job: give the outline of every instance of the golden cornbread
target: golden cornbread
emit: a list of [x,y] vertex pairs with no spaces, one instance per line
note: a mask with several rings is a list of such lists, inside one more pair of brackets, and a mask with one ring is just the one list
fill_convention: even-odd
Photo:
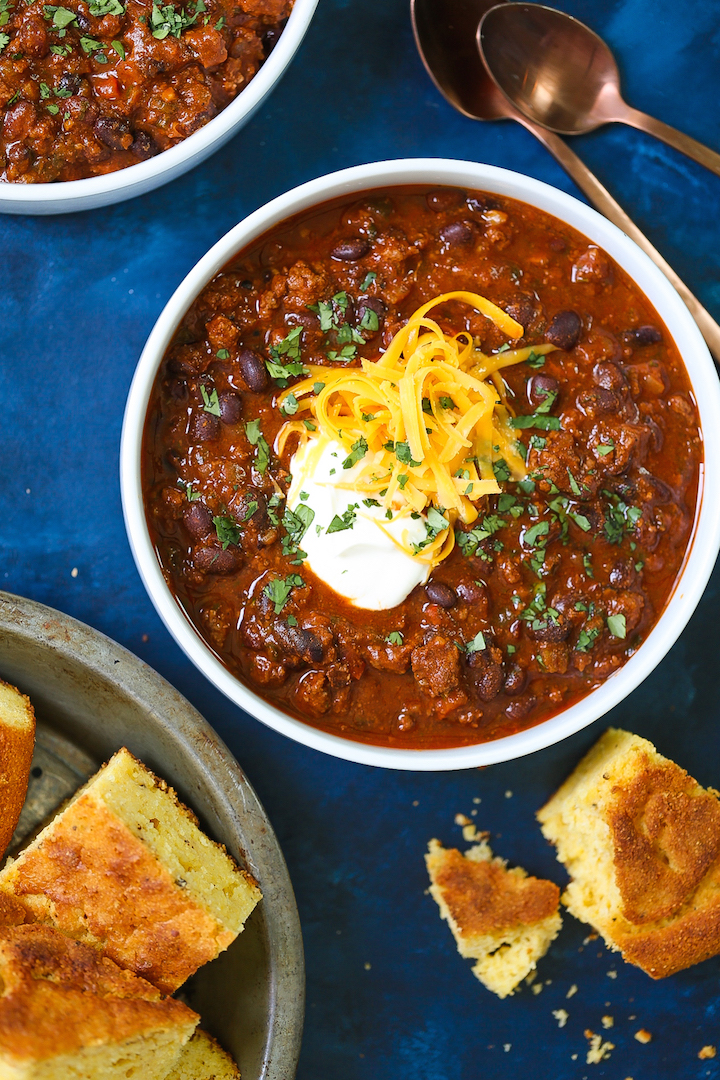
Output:
[[181,1049],[192,1034],[200,1017],[181,1002],[162,996],[157,989],[89,947],[73,941],[55,929],[37,924],[0,928],[0,1080],[128,1080],[163,1080],[180,1056]]
[[27,791],[30,769],[33,755],[35,735],[35,714],[29,699],[10,684],[0,681],[0,859],[8,846],[18,822]]
[[169,1074],[165,1080],[240,1080],[240,1072],[232,1059],[211,1036],[199,1028],[182,1050],[179,1061]]
[[472,972],[486,987],[502,998],[512,994],[515,988],[536,966],[536,962],[544,955],[561,928],[558,887],[551,882],[527,876],[525,871],[518,867],[509,870],[504,860],[494,856],[487,843],[482,842],[463,854],[456,849],[446,849],[436,840],[430,840],[426,862],[431,881],[430,892],[440,908],[441,917],[448,922],[462,956],[477,960]]
[[624,731],[609,728],[538,815],[544,835],[557,846],[558,857],[573,878],[562,899],[572,914],[600,931],[608,945],[657,980],[720,953],[720,802],[715,792],[704,789],[678,765],[658,753],[651,742]]
[[0,891],[21,901],[34,921],[54,926],[75,939],[100,948],[119,965],[141,975],[165,993],[174,992],[192,973],[228,947],[261,897],[256,882],[236,865],[224,849],[202,834],[193,813],[180,803],[173,791],[123,748],[80,790],[67,807],[0,874]]

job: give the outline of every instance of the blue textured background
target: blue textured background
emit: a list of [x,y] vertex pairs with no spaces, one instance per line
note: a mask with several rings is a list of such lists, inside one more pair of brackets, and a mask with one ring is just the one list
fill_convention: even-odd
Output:
[[[186,272],[232,224],[279,192],[324,172],[374,159],[418,154],[469,158],[522,171],[578,195],[569,179],[533,138],[515,124],[478,124],[453,113],[431,85],[414,50],[406,0],[321,0],[313,25],[289,72],[264,107],[226,148],[191,174],[148,196],[105,210],[59,218],[0,218],[0,349],[2,516],[0,520],[0,585],[61,609],[109,634],[149,662],[179,688],[218,729],[247,771],[269,812],[288,860],[305,934],[309,1002],[298,1080],[485,1080],[523,1076],[541,1079],[720,1077],[720,1059],[699,1061],[698,1049],[719,1042],[720,959],[656,984],[584,935],[587,929],[568,917],[561,936],[539,969],[545,988],[500,1002],[476,982],[427,894],[423,857],[428,838],[461,841],[453,816],[461,811],[493,833],[493,846],[504,856],[560,882],[563,874],[534,824],[534,812],[610,720],[652,738],[704,783],[720,784],[717,722],[718,572],[688,629],[657,672],[610,717],[558,747],[516,763],[448,775],[397,774],[334,761],[282,739],[224,700],[181,655],[154,613],[133,565],[123,527],[117,474],[118,446],[125,397],[138,355],[158,313]],[[720,8],[716,0],[567,0],[561,5],[605,35],[617,54],[628,100],[720,150]],[[573,144],[715,316],[720,318],[720,179],[638,132],[616,126],[576,140]],[[615,1016],[610,1060],[586,1067],[584,1028],[600,1032],[602,1014]],[[565,1007],[570,1019],[561,1031],[550,1012]],[[648,1046],[632,1036],[642,1026],[654,1035]]]

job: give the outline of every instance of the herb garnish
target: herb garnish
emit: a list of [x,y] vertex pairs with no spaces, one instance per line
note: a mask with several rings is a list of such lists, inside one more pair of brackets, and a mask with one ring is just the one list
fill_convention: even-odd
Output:
[[284,579],[274,579],[264,588],[263,592],[271,601],[274,605],[275,614],[279,615],[283,609],[293,588],[304,587],[305,583],[301,576],[297,574],[291,574]]
[[298,326],[291,330],[283,340],[270,348],[270,360],[266,360],[266,366],[270,375],[281,389],[287,387],[291,376],[307,375],[307,371],[301,360],[300,346],[301,342],[302,327]]
[[125,7],[117,0],[89,0],[89,6],[90,14],[96,17],[101,17],[107,15],[125,15]]
[[469,655],[475,652],[487,649],[486,648],[486,642],[482,631],[479,631],[471,641],[465,644],[465,652]]
[[343,462],[342,466],[344,470],[350,469],[359,461],[364,457],[368,450],[368,443],[362,435],[357,441],[352,444],[351,453]]
[[247,437],[250,443],[256,447],[256,453],[254,464],[260,475],[264,474],[269,463],[269,458],[270,454],[269,447],[260,429],[260,421],[256,419],[252,421],[246,422],[245,427]]
[[182,31],[187,29],[196,23],[199,15],[206,10],[204,0],[196,0],[194,14],[190,15],[184,9],[177,11],[171,3],[161,7],[154,1],[150,18],[150,26],[152,34],[155,38],[161,40],[170,35],[180,39]]
[[356,511],[358,508],[358,504],[350,504],[346,510],[342,515],[335,515],[328,526],[327,531],[328,534],[352,529],[356,520]]
[[302,503],[293,511],[286,507],[282,518],[282,524],[286,531],[286,536],[282,538],[282,551],[284,555],[298,554],[298,561],[302,561],[307,555],[299,549],[299,544],[315,517],[315,512],[307,505]]
[[213,388],[209,396],[205,387],[202,383],[200,387],[203,401],[203,409],[208,413],[219,418],[221,414],[217,390]]
[[387,635],[385,640],[392,645],[401,646],[404,640],[401,632],[394,631]]
[[625,640],[627,631],[626,624],[626,618],[624,614],[615,614],[617,615],[608,616],[607,621],[608,629],[613,637]]
[[214,516],[213,521],[219,541],[221,541],[223,550],[225,550],[230,544],[237,545],[240,539],[241,533],[240,528],[233,518],[226,516]]

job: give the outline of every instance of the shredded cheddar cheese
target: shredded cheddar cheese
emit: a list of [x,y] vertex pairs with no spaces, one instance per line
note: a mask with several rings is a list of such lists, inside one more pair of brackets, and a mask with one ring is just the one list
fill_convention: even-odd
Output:
[[[290,434],[297,433],[303,443],[310,437],[322,444],[333,439],[348,451],[342,468],[352,471],[352,479],[336,484],[365,494],[390,510],[427,516],[428,542],[412,554],[435,565],[453,548],[455,520],[468,524],[478,518],[477,504],[487,495],[500,492],[493,465],[504,460],[512,477],[518,480],[526,475],[525,461],[517,449],[517,437],[509,422],[510,414],[500,369],[527,360],[531,353],[545,354],[556,348],[551,344],[507,349],[488,356],[477,350],[468,331],[448,337],[427,312],[446,301],[460,301],[477,309],[513,340],[523,337],[523,327],[485,297],[461,290],[442,295],[421,306],[394,337],[384,354],[375,361],[363,359],[360,368],[342,368],[310,365],[308,377],[282,393],[278,402],[281,407],[292,393],[297,401],[297,412],[278,433],[276,448],[280,454]],[[311,418],[316,431],[309,433],[305,421]]]

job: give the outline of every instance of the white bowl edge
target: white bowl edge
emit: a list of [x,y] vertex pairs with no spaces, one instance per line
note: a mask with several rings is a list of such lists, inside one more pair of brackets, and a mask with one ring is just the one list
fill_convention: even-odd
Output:
[[114,204],[146,193],[178,177],[199,164],[223,145],[247,122],[280,80],[304,38],[319,0],[295,0],[295,4],[277,44],[251,81],[224,110],[181,142],[150,159],[104,175],[49,184],[0,183],[0,213],[38,215],[69,213]]
[[[130,544],[141,578],[164,624],[186,654],[216,687],[246,711],[275,730],[317,750],[357,763],[415,771],[455,770],[499,763],[543,749],[584,728],[614,707],[645,679],[675,643],[698,603],[712,571],[720,544],[720,501],[711,497],[720,487],[720,388],[717,372],[697,326],[668,279],[628,237],[596,211],[556,188],[517,173],[480,163],[429,158],[396,160],[362,165],[317,178],[279,196],[244,219],[215,244],[182,281],[160,315],[143,350],[129,393],[122,430],[120,465],[123,510]],[[606,251],[625,269],[657,310],[682,354],[699,408],[704,444],[704,475],[694,537],[679,581],[659,621],[633,657],[600,687],[574,705],[534,727],[494,741],[455,748],[415,750],[375,746],[329,734],[289,716],[262,699],[232,676],[205,644],[174,599],[164,579],[146,524],[140,480],[140,448],[147,406],[156,371],[178,324],[200,291],[229,260],[266,231],[287,218],[330,199],[375,188],[410,184],[454,186],[487,191],[521,200],[563,220]]]

